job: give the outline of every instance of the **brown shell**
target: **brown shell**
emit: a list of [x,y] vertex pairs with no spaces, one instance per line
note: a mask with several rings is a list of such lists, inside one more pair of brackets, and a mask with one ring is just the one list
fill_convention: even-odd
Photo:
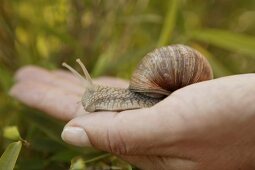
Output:
[[130,84],[129,89],[136,92],[143,92],[148,95],[154,97],[162,97],[162,95],[168,95],[172,92],[178,89],[191,84],[203,81],[212,79],[213,75],[212,70],[206,58],[200,53],[194,49],[184,45],[174,45],[172,46],[162,47],[154,50],[146,55],[142,60],[132,75]]

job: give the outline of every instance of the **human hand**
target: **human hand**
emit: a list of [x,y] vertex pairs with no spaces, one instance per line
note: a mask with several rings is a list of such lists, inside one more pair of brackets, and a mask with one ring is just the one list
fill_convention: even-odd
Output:
[[[66,120],[71,120],[65,127],[62,134],[62,138],[67,142],[79,146],[90,146],[113,153],[143,169],[160,170],[214,170],[218,169],[222,170],[255,169],[254,161],[255,159],[255,107],[254,103],[255,99],[255,75],[253,74],[232,76],[199,83],[191,85],[176,91],[164,100],[152,107],[143,109],[124,111],[119,113],[113,112],[101,112],[86,114],[80,104],[77,104],[82,94],[83,90],[80,84],[71,75],[59,71],[51,72],[34,67],[24,68],[17,73],[17,83],[11,90],[12,95],[27,105],[37,108],[46,112],[53,116]],[[127,86],[123,81],[111,79],[104,79],[104,81],[112,81],[108,85],[118,82],[122,86]]]
[[[43,111],[51,116],[61,120],[68,121],[77,116],[89,113],[85,111],[81,103],[81,98],[85,90],[82,86],[81,82],[68,71],[60,70],[56,70],[50,71],[39,67],[33,66],[25,66],[16,72],[15,77],[16,82],[10,91],[10,95],[14,97],[25,104],[32,107]],[[115,87],[119,87],[128,88],[128,82],[120,79],[108,77],[102,77],[92,80],[96,84],[107,85]]]

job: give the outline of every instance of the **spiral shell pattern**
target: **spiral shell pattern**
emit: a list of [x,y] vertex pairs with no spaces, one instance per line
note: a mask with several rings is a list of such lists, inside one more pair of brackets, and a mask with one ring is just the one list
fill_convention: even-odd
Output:
[[142,92],[147,95],[151,97],[160,97],[169,95],[172,92],[185,86],[195,83],[203,81],[212,79],[213,76],[211,67],[208,62],[206,58],[200,53],[194,49],[184,45],[174,45],[172,46],[162,47],[154,50],[146,55],[142,60],[133,74],[131,78],[129,89],[134,92]]

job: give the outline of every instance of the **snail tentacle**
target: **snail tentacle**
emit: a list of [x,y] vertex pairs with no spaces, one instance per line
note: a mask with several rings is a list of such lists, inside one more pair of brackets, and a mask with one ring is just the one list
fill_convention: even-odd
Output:
[[[78,78],[86,88],[86,89],[90,90],[94,90],[94,86],[90,77],[90,76],[88,77],[85,73],[84,71],[84,73],[86,77],[85,78],[82,76],[74,69],[69,65],[65,63],[61,63],[63,64],[61,65],[65,67],[72,72],[74,76]],[[83,65],[85,69],[86,70],[85,66],[82,64],[81,66]]]
[[76,61],[80,66],[82,69],[85,76],[85,79],[89,81],[90,84],[94,84],[92,82],[92,80],[85,66],[81,61],[79,58],[77,59],[76,60]]

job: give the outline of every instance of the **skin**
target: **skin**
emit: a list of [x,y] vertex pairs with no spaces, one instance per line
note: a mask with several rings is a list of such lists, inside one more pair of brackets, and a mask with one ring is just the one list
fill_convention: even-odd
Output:
[[[66,142],[79,146],[91,146],[114,154],[142,169],[151,170],[249,170],[255,170],[255,74],[248,74],[231,76],[212,80],[191,85],[176,91],[164,100],[150,108],[141,109],[118,112],[98,112],[89,114],[83,110],[81,103],[77,103],[81,98],[83,91],[81,84],[73,76],[66,72],[58,70],[56,71],[48,71],[38,67],[32,66],[27,66],[18,71],[16,75],[16,82],[10,92],[12,96],[29,106],[39,109],[52,116],[62,120],[69,121],[63,130],[62,137]],[[95,82],[117,87],[128,87],[127,82],[118,79],[108,78],[98,78]]]

